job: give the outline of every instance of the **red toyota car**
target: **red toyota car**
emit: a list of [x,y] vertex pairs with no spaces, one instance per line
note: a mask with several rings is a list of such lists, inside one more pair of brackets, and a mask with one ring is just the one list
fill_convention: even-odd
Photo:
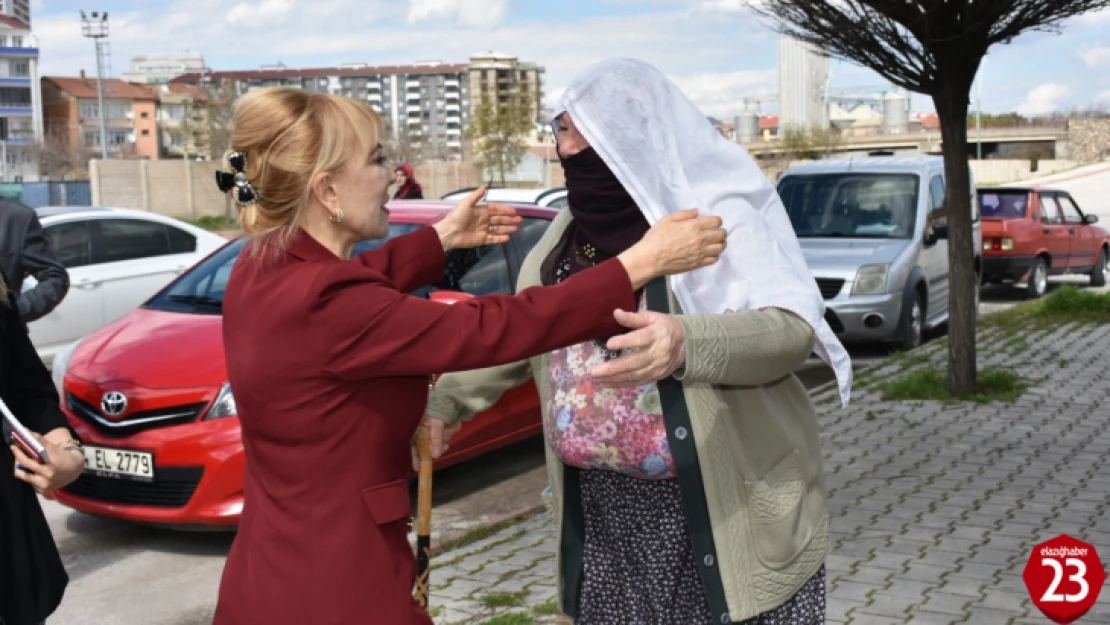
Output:
[[[88,336],[55,359],[55,380],[60,382],[66,415],[86,447],[86,469],[81,478],[55,495],[58,501],[82,512],[143,522],[179,526],[231,526],[237,523],[243,504],[244,453],[233,390],[228,383],[222,337],[222,302],[228,277],[247,240],[241,237],[211,254],[127,316]],[[518,272],[527,253],[538,241],[558,211],[546,208],[517,206],[525,222],[506,245],[449,252],[444,280],[413,294],[448,304],[461,298],[494,293],[513,293]],[[507,393],[495,407],[469,421],[452,440],[451,451],[437,462],[440,468],[540,433],[542,429],[535,386],[530,383]],[[391,201],[389,238],[409,233],[441,218],[455,204],[439,201]],[[376,248],[383,240],[356,245],[356,253]]]

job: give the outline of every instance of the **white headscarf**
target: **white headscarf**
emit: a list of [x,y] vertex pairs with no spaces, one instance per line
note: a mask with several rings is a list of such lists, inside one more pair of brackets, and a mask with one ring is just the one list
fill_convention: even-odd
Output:
[[698,208],[700,213],[720,216],[728,233],[728,247],[717,264],[671,278],[675,295],[686,313],[718,313],[772,307],[788,310],[805,319],[815,330],[817,354],[835,370],[843,406],[849,402],[852,376],[850,357],[824,319],[825,303],[806,263],[791,223],[775,188],[743,148],[721,136],[700,110],[658,69],[635,59],[608,59],[578,75],[567,88],[555,113],[569,112],[574,123],[634,199],[650,223],[685,208]]

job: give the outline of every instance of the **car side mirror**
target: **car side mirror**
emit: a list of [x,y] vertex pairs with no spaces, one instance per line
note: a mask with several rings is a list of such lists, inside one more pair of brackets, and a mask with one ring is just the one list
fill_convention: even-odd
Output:
[[1084,216],[1084,224],[1088,225],[1097,223],[1099,220],[1099,215],[1089,214]]
[[946,223],[936,223],[933,227],[933,238],[936,240],[947,240],[949,237],[949,225]]
[[460,291],[443,290],[439,290],[430,294],[429,299],[432,301],[444,304],[454,304],[458,302],[473,299],[474,296],[468,293]]

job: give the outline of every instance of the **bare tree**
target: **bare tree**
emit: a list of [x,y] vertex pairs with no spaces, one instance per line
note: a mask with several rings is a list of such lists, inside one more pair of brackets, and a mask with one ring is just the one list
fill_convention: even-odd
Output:
[[64,179],[68,176],[82,172],[87,164],[87,159],[83,159],[81,153],[69,144],[67,128],[62,127],[51,127],[46,130],[43,143],[33,148],[33,154],[37,157],[40,173],[48,176],[52,179]]
[[520,164],[526,151],[526,138],[534,129],[534,103],[528,93],[523,90],[518,90],[506,95],[496,96],[483,95],[471,118],[467,132],[474,154],[474,164],[483,170],[483,178],[491,178],[494,171],[498,174],[500,182],[504,186],[506,175]]
[[232,126],[235,101],[238,95],[238,89],[232,80],[219,80],[203,79],[196,85],[201,93],[200,97],[194,99],[190,113],[199,113],[191,130],[204,136],[207,143],[206,156],[214,160],[222,159],[230,146],[233,132]]
[[391,162],[396,164],[407,163],[413,166],[419,165],[424,162],[424,155],[423,146],[417,147],[409,136],[407,128],[403,128],[395,135],[390,135],[388,139],[384,142],[385,151]]
[[768,19],[780,33],[810,43],[830,55],[869,67],[898,86],[931,96],[940,119],[944,150],[950,273],[950,327],[948,385],[953,394],[969,394],[977,389],[976,346],[976,278],[973,262],[971,209],[972,193],[968,163],[967,124],[970,90],[984,56],[992,45],[1005,43],[1030,30],[1058,30],[1062,20],[1110,6],[1110,0],[763,0],[749,3],[754,11]]

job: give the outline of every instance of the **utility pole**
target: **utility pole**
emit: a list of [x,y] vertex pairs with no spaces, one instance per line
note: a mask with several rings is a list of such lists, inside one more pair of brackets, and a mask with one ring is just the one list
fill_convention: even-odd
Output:
[[107,38],[109,33],[108,18],[108,13],[93,12],[88,16],[81,10],[82,32],[83,37],[94,39],[95,45],[97,62],[98,94],[100,121],[100,138],[102,158],[108,160],[108,151],[107,116],[104,98],[104,85],[105,75],[108,71],[109,53]]
[[982,144],[981,121],[981,89],[983,76],[987,59],[987,57],[984,57],[982,65],[980,66],[978,78],[976,82],[976,122],[977,144],[977,159],[982,161]]

